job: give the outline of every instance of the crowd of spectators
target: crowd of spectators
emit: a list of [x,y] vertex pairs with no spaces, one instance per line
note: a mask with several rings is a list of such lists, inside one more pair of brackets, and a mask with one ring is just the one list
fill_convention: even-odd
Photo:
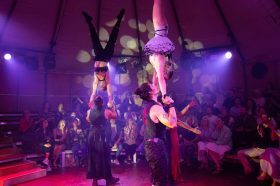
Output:
[[[222,161],[225,153],[232,153],[237,155],[244,169],[244,174],[249,174],[254,171],[250,163],[250,158],[261,158],[268,148],[279,148],[278,139],[275,134],[280,126],[280,104],[279,95],[275,92],[271,91],[257,92],[249,97],[245,97],[242,92],[235,89],[226,92],[216,91],[212,91],[207,87],[199,94],[189,91],[184,101],[180,102],[177,101],[176,95],[173,95],[176,102],[176,108],[178,112],[184,109],[190,103],[195,102],[184,116],[180,116],[179,119],[189,125],[202,131],[202,134],[198,135],[179,127],[178,130],[180,146],[180,158],[182,163],[187,166],[195,164],[199,164],[201,169],[205,169],[214,168],[212,173],[219,173],[223,170]],[[54,167],[58,166],[59,156],[62,151],[66,149],[72,150],[76,166],[84,166],[87,152],[87,131],[89,126],[85,119],[86,106],[80,103],[76,104],[72,112],[66,112],[60,103],[55,112],[51,111],[50,105],[46,101],[37,121],[33,120],[28,111],[25,111],[23,117],[20,122],[20,129],[24,150],[27,153],[32,150],[44,152],[45,156],[44,164],[50,165],[49,159]],[[119,96],[114,96],[114,103],[118,116],[116,120],[109,121],[111,125],[111,144],[112,150],[116,152],[112,159],[112,163],[118,164],[123,163],[132,164],[133,154],[137,151],[143,151],[142,145],[144,125],[142,121],[143,115],[143,107],[135,104],[135,95],[128,93],[123,97]],[[121,159],[120,154],[125,151],[125,157]],[[35,141],[39,145],[27,145]],[[259,179],[264,179],[265,170]]]

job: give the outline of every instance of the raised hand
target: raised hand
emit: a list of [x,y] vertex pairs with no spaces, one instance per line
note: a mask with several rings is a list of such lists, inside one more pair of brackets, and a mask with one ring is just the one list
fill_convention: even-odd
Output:
[[169,96],[165,96],[163,97],[162,98],[162,102],[167,105],[174,103],[174,100]]
[[88,107],[91,109],[95,108],[94,107],[94,103],[95,102],[91,101],[88,103]]
[[108,109],[109,108],[113,108],[114,106],[113,101],[111,100],[109,100],[107,104]]
[[190,108],[194,107],[199,104],[197,102],[197,101],[193,99],[193,101],[192,99],[190,103],[189,104]]

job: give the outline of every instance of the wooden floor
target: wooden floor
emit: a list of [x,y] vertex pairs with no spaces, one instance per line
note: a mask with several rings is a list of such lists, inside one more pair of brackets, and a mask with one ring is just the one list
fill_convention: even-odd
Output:
[[[182,186],[266,186],[271,184],[271,181],[263,182],[259,182],[255,179],[256,175],[247,176],[243,176],[241,171],[241,167],[230,165],[224,166],[225,170],[220,175],[214,175],[209,171],[204,170],[200,170],[194,167],[190,167],[182,166],[182,170],[184,178],[184,182],[175,185]],[[47,177],[42,178],[21,184],[18,185],[22,186],[90,186],[92,181],[85,178],[86,171],[82,168],[65,168],[54,170],[49,173]],[[113,176],[121,178],[118,186],[151,186],[150,179],[150,172],[148,167],[145,161],[140,161],[139,163],[131,165],[122,164],[118,166],[112,165]],[[99,180],[98,182],[100,186],[105,186],[105,180]]]

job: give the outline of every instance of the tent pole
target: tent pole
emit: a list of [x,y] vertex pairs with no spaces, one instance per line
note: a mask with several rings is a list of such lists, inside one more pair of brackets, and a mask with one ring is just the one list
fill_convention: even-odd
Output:
[[139,20],[137,6],[136,0],[133,0],[133,4],[134,12],[136,14],[134,14],[136,22],[136,28],[137,40],[138,44],[139,56],[140,64],[142,64],[142,48],[140,40],[139,24]]
[[57,38],[60,30],[64,14],[64,11],[66,6],[67,0],[60,0],[59,3],[59,5],[57,11],[55,23],[54,28],[52,35],[51,40],[49,43],[50,45],[45,57],[44,62],[44,101],[47,101],[48,91],[48,67],[48,60],[49,60],[51,55],[54,55],[54,51],[53,53],[54,48],[56,45]]
[[143,73],[142,74],[142,82],[144,79],[144,69],[142,63],[143,65],[143,61],[142,56],[143,55],[141,43],[140,39],[139,24],[139,19],[138,15],[137,4],[136,0],[133,0],[133,4],[134,12],[136,14],[134,14],[136,22],[136,28],[137,40],[139,53],[138,57],[139,63],[137,66],[137,67],[141,66],[142,67],[141,69]]
[[219,0],[214,0],[216,7],[219,13],[226,28],[227,28],[228,34],[227,34],[231,41],[231,42],[236,49],[237,52],[240,57],[241,61],[242,71],[244,82],[244,95],[246,99],[248,96],[248,88],[247,75],[245,62],[245,58],[238,43],[237,39],[229,24],[229,23],[224,13],[220,3]]
[[0,44],[2,41],[3,35],[9,21],[14,11],[17,4],[18,0],[13,0],[11,7],[8,13],[7,18],[6,18],[2,28],[0,32]]

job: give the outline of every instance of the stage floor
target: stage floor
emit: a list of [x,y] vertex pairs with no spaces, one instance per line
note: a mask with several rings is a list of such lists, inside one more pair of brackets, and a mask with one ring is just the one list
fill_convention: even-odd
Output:
[[[247,176],[243,176],[241,167],[237,166],[229,165],[225,166],[225,170],[220,174],[214,175],[209,171],[204,170],[200,170],[195,167],[187,167],[182,164],[182,170],[184,181],[175,185],[182,186],[266,186],[271,184],[271,181],[264,182],[260,182],[256,180],[256,175]],[[86,171],[85,168],[60,168],[48,173],[47,177],[42,178],[24,183],[18,185],[23,186],[90,186],[92,181],[85,178]],[[112,171],[114,176],[120,178],[120,182],[116,186],[151,186],[150,179],[150,172],[146,162],[142,160],[139,163],[130,165],[122,164],[117,166],[112,164]],[[100,186],[105,186],[105,180],[99,180],[98,182]]]

